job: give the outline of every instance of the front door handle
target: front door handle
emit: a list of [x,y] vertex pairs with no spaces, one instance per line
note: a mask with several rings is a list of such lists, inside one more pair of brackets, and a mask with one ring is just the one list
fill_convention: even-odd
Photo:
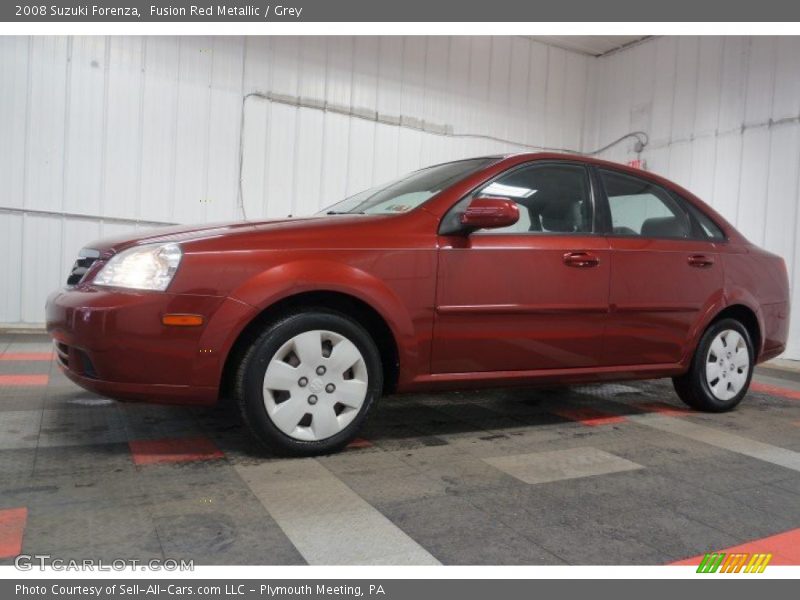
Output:
[[712,257],[704,255],[692,255],[688,257],[688,264],[693,267],[700,268],[707,268],[713,266],[714,260]]
[[563,262],[568,266],[582,268],[599,266],[600,260],[596,255],[589,252],[583,251],[571,251],[563,255]]

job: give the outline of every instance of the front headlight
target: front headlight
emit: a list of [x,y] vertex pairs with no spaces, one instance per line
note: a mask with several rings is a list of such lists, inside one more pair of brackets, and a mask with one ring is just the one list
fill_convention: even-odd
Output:
[[182,251],[179,245],[174,243],[135,246],[116,255],[102,268],[93,281],[95,285],[148,290],[164,291],[170,283],[181,261]]

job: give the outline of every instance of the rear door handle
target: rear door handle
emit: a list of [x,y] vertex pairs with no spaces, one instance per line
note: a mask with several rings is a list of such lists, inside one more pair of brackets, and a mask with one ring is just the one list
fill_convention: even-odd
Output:
[[706,268],[711,267],[714,263],[714,258],[704,255],[692,255],[688,257],[688,265],[699,268]]
[[600,259],[595,255],[589,252],[581,251],[572,251],[563,255],[563,262],[568,266],[581,268],[594,267],[600,265]]

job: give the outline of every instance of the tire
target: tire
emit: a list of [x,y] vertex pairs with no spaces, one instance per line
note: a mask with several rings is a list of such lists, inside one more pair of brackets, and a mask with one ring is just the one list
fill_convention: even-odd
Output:
[[702,336],[691,362],[689,370],[684,375],[673,378],[673,384],[676,392],[684,403],[695,409],[707,412],[725,412],[734,409],[742,400],[748,391],[755,363],[753,344],[747,329],[736,319],[726,318],[711,324]]
[[383,385],[382,365],[378,348],[369,334],[360,324],[343,314],[320,308],[295,313],[273,322],[253,343],[243,356],[236,375],[235,394],[243,420],[258,442],[267,449],[280,455],[311,456],[336,452],[352,441],[364,423],[371,408],[380,396]]

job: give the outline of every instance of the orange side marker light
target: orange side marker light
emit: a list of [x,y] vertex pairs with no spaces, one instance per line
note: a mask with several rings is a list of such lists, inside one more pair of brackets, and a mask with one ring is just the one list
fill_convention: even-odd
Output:
[[184,327],[201,326],[204,322],[204,318],[202,315],[188,314],[166,314],[162,316],[162,324],[166,326],[175,326]]

